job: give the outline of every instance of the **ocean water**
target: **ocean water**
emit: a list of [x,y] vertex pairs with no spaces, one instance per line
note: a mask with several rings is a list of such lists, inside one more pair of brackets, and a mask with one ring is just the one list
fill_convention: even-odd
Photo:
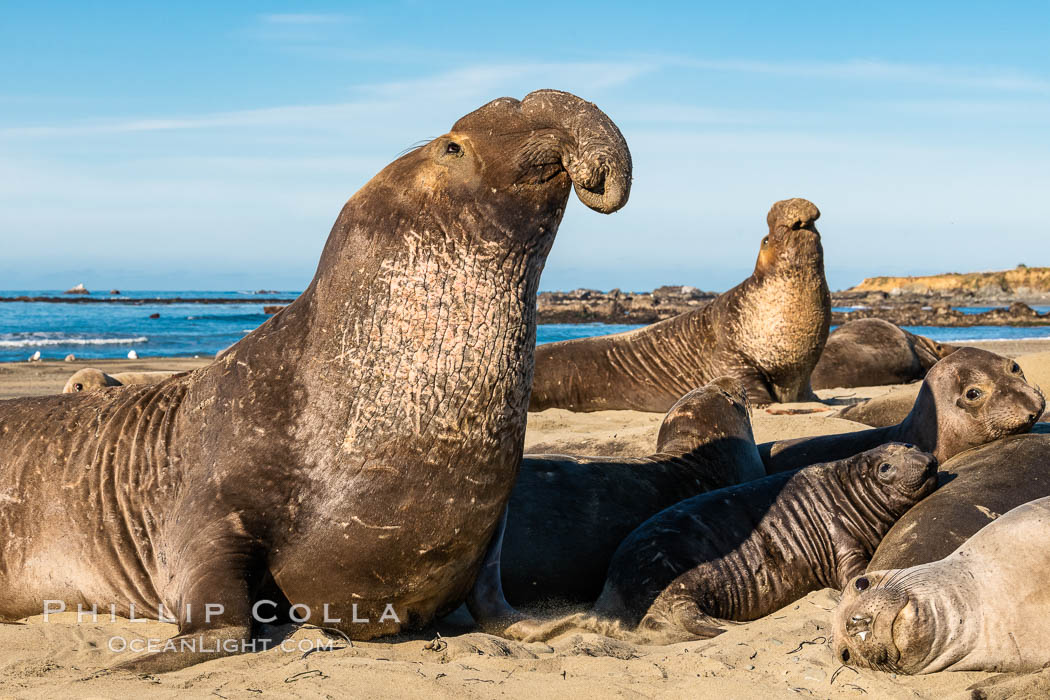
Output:
[[[209,356],[234,343],[267,320],[261,299],[291,301],[297,293],[285,291],[257,295],[250,292],[165,292],[138,291],[122,293],[121,298],[129,300],[153,298],[199,298],[220,299],[231,303],[206,304],[194,303],[50,303],[0,302],[0,361],[23,361],[38,350],[44,359],[61,359],[71,353],[83,359],[123,358],[133,349],[140,357],[159,356]],[[1050,338],[1050,327],[978,327],[965,328],[907,327],[910,331],[948,342],[970,340]],[[628,331],[641,326],[592,323],[539,325],[536,342],[542,343]],[[0,297],[29,296],[56,296],[58,291],[0,291]],[[109,293],[96,293],[91,298],[109,298]]]

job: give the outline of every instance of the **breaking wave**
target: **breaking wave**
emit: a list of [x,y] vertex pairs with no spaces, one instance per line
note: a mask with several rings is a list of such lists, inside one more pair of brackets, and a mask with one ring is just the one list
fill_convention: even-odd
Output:
[[85,346],[129,344],[141,344],[149,341],[148,337],[142,336],[127,338],[94,338],[46,337],[0,337],[0,348],[13,348],[46,347],[78,345]]

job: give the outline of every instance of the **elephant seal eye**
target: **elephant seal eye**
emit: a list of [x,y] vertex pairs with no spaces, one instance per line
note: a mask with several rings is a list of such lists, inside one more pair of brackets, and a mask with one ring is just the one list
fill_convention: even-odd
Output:
[[850,653],[848,649],[843,649],[841,656],[843,663],[848,663],[850,659]]
[[1018,374],[1022,371],[1021,370],[1020,366],[1015,362],[1016,363],[1013,363],[1010,371],[1014,374]]
[[458,143],[453,142],[449,142],[446,148],[446,153],[453,154],[460,153],[462,149]]
[[892,466],[888,463],[882,463],[879,468],[880,473],[886,473],[890,471],[891,467]]
[[83,390],[83,386],[81,383],[78,383],[74,384],[74,389],[76,392],[80,392]]
[[762,239],[761,243],[761,247],[767,247],[768,243],[768,236],[767,236]]
[[855,588],[859,591],[863,591],[867,589],[870,584],[869,580],[865,577],[860,577],[855,582]]
[[966,393],[966,398],[971,401],[975,401],[982,396],[982,390],[975,388],[970,388]]

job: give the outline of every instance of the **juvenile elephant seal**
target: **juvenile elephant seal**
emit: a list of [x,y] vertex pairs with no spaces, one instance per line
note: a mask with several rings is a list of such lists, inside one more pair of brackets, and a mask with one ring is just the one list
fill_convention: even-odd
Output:
[[723,377],[683,397],[668,413],[661,426],[655,454],[642,458],[575,457],[555,455],[526,455],[509,504],[507,529],[501,555],[502,581],[510,602],[517,605],[548,599],[591,602],[600,594],[610,559],[623,538],[653,514],[687,497],[765,476],[752,434],[745,388],[737,379]]
[[820,214],[815,205],[801,198],[775,202],[767,217],[769,233],[762,241],[757,262],[751,277],[702,308],[626,333],[545,344],[537,349],[535,378],[530,404],[532,412],[554,407],[580,411],[619,409],[665,412],[684,394],[721,376],[734,376],[746,383],[750,400],[756,405],[810,399],[809,377],[826,341],[830,316],[830,297],[824,274],[823,253],[815,222]]
[[1050,665],[1050,588],[1045,584],[1050,573],[1050,498],[1041,498],[1013,509],[975,534],[953,553],[938,561],[909,568],[869,572],[848,583],[833,616],[833,638],[836,658],[846,664],[905,674],[919,674],[948,671],[1028,672]]
[[94,391],[99,389],[109,387],[157,383],[177,373],[162,371],[130,372],[116,373],[111,375],[94,368],[84,368],[73,374],[64,386],[63,393],[74,393]]
[[605,585],[591,615],[577,615],[542,626],[525,620],[508,629],[508,635],[546,639],[574,626],[618,636],[631,629],[647,643],[667,643],[718,634],[718,620],[753,621],[823,587],[841,588],[852,576],[862,572],[876,545],[895,520],[936,487],[936,458],[911,446],[890,443],[846,460],[808,467],[793,473],[777,475],[689,498],[651,517],[624,540],[613,557]]
[[845,434],[824,436],[761,444],[758,448],[769,473],[791,470],[810,464],[843,458],[891,441],[911,443],[935,455],[941,464],[962,451],[1008,436],[1029,431],[1045,408],[1045,400],[1039,389],[1029,384],[1016,361],[986,351],[968,347],[960,349],[937,363],[927,375],[911,411],[902,423],[887,427]]
[[1029,501],[1050,496],[1050,435],[1020,435],[1007,438],[958,455],[941,466],[939,490],[904,515],[887,535],[873,557],[869,570],[905,568],[942,559],[999,516]]
[[312,283],[295,302],[238,343],[221,361],[150,387],[0,402],[0,478],[19,493],[0,510],[6,536],[0,546],[0,618],[15,619],[40,613],[45,599],[115,608],[118,615],[155,616],[161,604],[178,621],[179,633],[169,649],[131,661],[125,667],[154,673],[245,650],[256,623],[277,619],[309,621],[362,640],[420,626],[464,601],[512,490],[522,453],[532,365],[538,280],[572,187],[587,206],[607,214],[626,204],[631,180],[631,155],[617,127],[597,107],[567,93],[542,89],[519,100],[499,98],[457,121],[450,132],[395,160],[348,201],[334,224]]
[[812,389],[822,389],[908,383],[922,379],[934,364],[959,348],[951,345],[939,343],[926,337],[913,334],[881,319],[861,319],[847,322],[832,331],[811,377]]

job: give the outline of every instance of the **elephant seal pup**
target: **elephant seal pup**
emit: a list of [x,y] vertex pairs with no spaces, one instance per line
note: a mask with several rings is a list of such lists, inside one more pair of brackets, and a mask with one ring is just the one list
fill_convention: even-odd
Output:
[[627,203],[632,171],[629,150],[615,124],[595,106],[567,93],[542,89],[520,100],[500,98],[458,120],[450,132],[395,160],[349,199],[333,226],[313,280],[301,297],[239,342],[221,361],[149,387],[0,402],[0,480],[19,489],[0,511],[5,537],[0,546],[0,620],[40,614],[44,600],[115,607],[117,615],[173,615],[180,631],[166,650],[128,661],[124,668],[155,673],[246,650],[258,623],[292,619],[337,629],[352,639],[367,639],[418,627],[458,606],[467,596],[507,502],[521,461],[535,340],[538,279],[572,189],[588,207],[609,214]]
[[115,373],[111,375],[94,368],[84,368],[73,374],[64,386],[63,393],[74,393],[94,391],[102,388],[120,386],[147,384],[155,384],[177,373],[178,372],[155,371]]
[[591,614],[576,615],[546,624],[525,620],[507,629],[508,635],[543,640],[575,626],[614,636],[626,636],[648,643],[669,643],[719,634],[718,620],[746,621],[764,616],[822,587],[840,587],[863,569],[879,541],[895,520],[936,487],[936,458],[911,446],[894,443],[846,459],[761,479],[689,498],[648,519],[625,539],[613,557],[604,589]]
[[933,365],[956,350],[957,346],[939,343],[926,337],[913,334],[881,319],[860,319],[843,323],[829,335],[823,351],[811,377],[812,389],[844,388],[908,383],[922,379]]
[[600,593],[612,555],[624,537],[651,516],[669,506],[694,495],[762,477],[766,474],[754,442],[745,388],[738,379],[724,377],[686,395],[668,413],[661,426],[655,454],[642,458],[575,457],[555,455],[526,455],[510,501],[507,528],[501,554],[502,582],[510,603],[520,605],[549,600],[592,603]]
[[1050,435],[1021,435],[1010,437],[963,453],[941,465],[939,490],[903,516],[886,536],[872,558],[869,570],[906,568],[939,560],[948,555],[981,529],[1006,512],[1029,501],[1050,496]]
[[849,582],[833,615],[833,641],[835,658],[847,664],[901,674],[920,674],[947,671],[1030,672],[1050,665],[1050,590],[1045,583],[1050,573],[1050,496],[1019,505],[980,530],[948,556],[937,561],[908,568],[869,572]]
[[768,472],[773,473],[795,469],[810,464],[844,458],[890,441],[911,443],[933,454],[943,463],[960,452],[1007,436],[1029,431],[1045,408],[1045,400],[1040,390],[1027,382],[1018,364],[1012,360],[987,351],[965,346],[939,362],[927,374],[910,413],[901,423],[888,427],[837,435],[832,435],[761,444],[759,450]]
[[554,407],[580,411],[623,409],[664,412],[689,391],[720,376],[733,375],[746,383],[750,400],[754,405],[812,399],[808,379],[826,341],[830,316],[830,298],[824,274],[823,253],[815,222],[820,214],[815,205],[801,198],[775,202],[768,215],[769,234],[763,239],[753,274],[746,280],[699,309],[626,333],[546,344],[537,348],[535,377],[530,404],[532,412]]

